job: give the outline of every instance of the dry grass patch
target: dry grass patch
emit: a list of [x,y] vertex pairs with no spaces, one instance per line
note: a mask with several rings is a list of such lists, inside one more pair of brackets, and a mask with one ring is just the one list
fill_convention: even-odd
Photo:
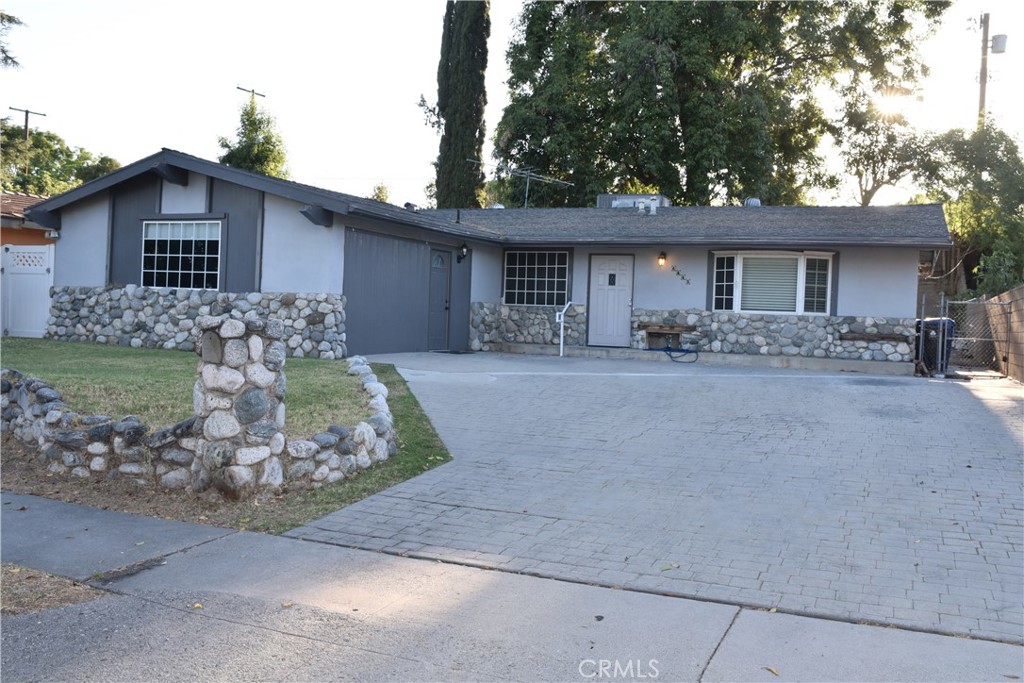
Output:
[[0,566],[0,613],[5,616],[9,616],[27,613],[84,602],[108,595],[106,592],[72,580],[12,564],[5,563]]

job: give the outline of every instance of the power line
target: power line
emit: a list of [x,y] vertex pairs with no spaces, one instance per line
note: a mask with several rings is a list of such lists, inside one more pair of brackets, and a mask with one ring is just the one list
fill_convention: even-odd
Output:
[[574,184],[554,177],[536,173],[531,168],[525,168],[517,169],[501,164],[492,164],[473,159],[466,159],[467,162],[477,164],[482,166],[487,165],[495,166],[499,170],[504,171],[511,175],[519,177],[524,177],[526,181],[524,196],[524,208],[528,208],[528,201],[530,184],[531,180],[536,180],[544,183],[557,185],[565,187],[573,186]]

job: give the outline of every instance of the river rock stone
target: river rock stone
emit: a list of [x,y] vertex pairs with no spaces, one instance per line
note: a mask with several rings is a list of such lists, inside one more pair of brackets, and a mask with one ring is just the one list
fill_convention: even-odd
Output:
[[319,452],[320,448],[315,442],[306,440],[289,441],[286,446],[286,450],[292,458],[301,459],[311,458]]
[[230,438],[238,435],[241,431],[241,427],[237,419],[229,412],[225,410],[214,410],[204,422],[203,431],[205,437],[210,440],[217,440]]
[[244,425],[253,423],[263,418],[267,413],[269,406],[267,398],[263,391],[258,388],[250,388],[242,393],[235,401],[234,411],[239,423]]

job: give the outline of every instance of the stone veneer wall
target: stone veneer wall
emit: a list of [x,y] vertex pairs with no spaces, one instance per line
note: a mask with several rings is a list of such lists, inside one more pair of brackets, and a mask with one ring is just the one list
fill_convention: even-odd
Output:
[[45,337],[63,341],[81,341],[137,347],[194,350],[194,323],[200,316],[236,313],[244,319],[279,319],[284,323],[283,338],[288,356],[339,359],[346,356],[344,296],[339,294],[263,293],[225,293],[216,291],[142,287],[128,284],[124,287],[60,287],[51,289],[51,310]]
[[[915,319],[840,316],[774,315],[708,311],[699,309],[674,310],[656,309],[633,309],[631,323],[631,348],[648,349],[646,325],[682,325],[681,346],[705,352],[905,362],[913,361]],[[487,302],[473,302],[471,310],[471,349],[482,351],[500,351],[503,344],[559,344],[559,337],[554,306],[512,306]],[[565,344],[575,346],[586,346],[587,311],[585,305],[572,305],[567,312]]]
[[352,427],[334,425],[306,440],[287,441],[283,432],[285,417],[285,392],[283,322],[279,320],[241,319],[224,316],[200,316],[196,321],[194,342],[201,360],[193,395],[194,416],[169,427],[153,431],[132,415],[115,421],[104,415],[79,415],[63,402],[60,393],[41,380],[25,377],[11,368],[0,371],[0,403],[2,430],[37,448],[39,462],[51,472],[86,479],[130,477],[143,486],[203,491],[211,487],[232,498],[244,498],[262,489],[315,488],[340,481],[398,452],[393,419],[386,401],[387,392],[362,356],[349,359],[349,375],[358,375],[369,397],[370,418]]
[[[494,346],[504,343],[549,344],[559,344],[560,327],[556,321],[556,314],[562,307],[506,305],[488,302],[473,302],[471,306],[470,343],[471,350],[478,351],[500,350]],[[565,320],[565,345],[586,346],[586,305],[574,304],[567,309]]]
[[752,314],[727,312],[713,312],[696,309],[682,310],[658,310],[634,309],[633,314],[631,347],[647,349],[647,338],[641,324],[682,325],[681,346],[702,351],[754,355],[787,356],[903,362],[912,362],[916,320],[863,317]]

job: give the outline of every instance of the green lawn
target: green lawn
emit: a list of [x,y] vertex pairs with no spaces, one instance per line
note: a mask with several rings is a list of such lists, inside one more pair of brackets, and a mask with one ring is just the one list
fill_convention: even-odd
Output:
[[[5,338],[0,343],[0,365],[43,379],[63,393],[65,402],[79,413],[98,413],[118,418],[131,413],[155,430],[189,416],[198,360],[194,354],[178,351],[137,349],[93,344]],[[290,492],[261,502],[255,499],[238,503],[223,502],[228,516],[209,517],[212,522],[236,528],[279,534],[408,479],[451,459],[446,449],[402,377],[391,365],[373,364],[376,376],[389,390],[388,403],[393,415],[398,441],[398,455],[337,484],[312,491]],[[347,363],[341,361],[289,358],[286,363],[287,391],[285,402],[287,407],[286,430],[290,438],[305,438],[333,424],[352,425],[369,415],[358,378],[347,375]],[[86,486],[76,480],[70,486]]]
[[[128,347],[34,339],[4,338],[0,344],[0,365],[43,379],[63,393],[65,402],[77,412],[103,414],[117,419],[129,414],[135,415],[154,430],[171,425],[191,415],[193,386],[197,378],[198,357],[194,354],[175,350],[136,349]],[[347,362],[302,358],[288,358],[285,365],[287,383],[286,402],[286,434],[291,439],[305,438],[322,431],[332,424],[353,425],[369,416],[359,378],[347,375]]]

